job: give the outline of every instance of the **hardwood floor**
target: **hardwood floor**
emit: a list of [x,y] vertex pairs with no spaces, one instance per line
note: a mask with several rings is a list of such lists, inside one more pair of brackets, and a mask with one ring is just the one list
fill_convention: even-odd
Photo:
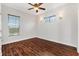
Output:
[[5,56],[77,56],[78,55],[77,52],[76,48],[74,47],[69,46],[61,44],[54,42],[48,41],[43,39],[37,38],[31,38],[33,39],[25,40],[21,41],[9,44],[3,45],[2,48],[2,55]]

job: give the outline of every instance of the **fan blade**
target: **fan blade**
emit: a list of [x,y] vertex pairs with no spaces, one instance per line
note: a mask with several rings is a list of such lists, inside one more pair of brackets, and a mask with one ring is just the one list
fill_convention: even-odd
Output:
[[36,13],[38,13],[38,10],[36,10]]
[[45,10],[47,9],[43,8],[39,7],[39,9]]
[[38,4],[39,6],[43,4],[44,3],[40,3]]
[[27,9],[30,10],[34,8],[32,8]]
[[29,4],[33,6],[35,6],[33,4],[29,3],[27,4]]

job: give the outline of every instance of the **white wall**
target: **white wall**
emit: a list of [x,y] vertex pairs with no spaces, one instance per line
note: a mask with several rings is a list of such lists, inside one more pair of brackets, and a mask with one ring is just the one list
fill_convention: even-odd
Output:
[[1,12],[1,2],[0,4],[0,14]]
[[78,5],[78,50],[77,48],[79,54],[79,3]]
[[[2,43],[5,44],[13,42],[19,41],[23,39],[26,39],[34,37],[35,33],[35,16],[29,15],[30,14],[25,14],[22,12],[18,10],[13,9],[4,5],[2,5],[2,30],[3,28],[2,32],[3,30],[2,37],[3,35]],[[8,26],[8,14],[20,16],[20,35],[16,36],[13,36],[9,37]]]
[[1,45],[2,45],[1,42],[2,38],[1,40],[1,34],[2,36],[1,31],[2,28],[1,23],[1,3],[0,5],[0,57],[2,55],[1,50],[2,52],[1,48],[2,50]]
[[[38,24],[37,29],[37,34],[38,32],[37,37],[40,37],[48,40],[57,42],[69,45],[76,47],[77,47],[77,42],[78,44],[77,40],[78,42],[77,37],[77,31],[78,33],[77,28],[77,17],[78,19],[77,14],[77,9],[76,4],[66,4],[62,6],[60,6],[60,7],[56,9],[41,15],[38,15],[37,18],[38,19],[37,24]],[[53,22],[52,24],[50,23],[44,23],[43,20],[44,15],[45,16],[49,16],[50,15],[56,15],[57,17],[57,21]],[[64,18],[61,20],[59,20],[59,16],[62,16]]]

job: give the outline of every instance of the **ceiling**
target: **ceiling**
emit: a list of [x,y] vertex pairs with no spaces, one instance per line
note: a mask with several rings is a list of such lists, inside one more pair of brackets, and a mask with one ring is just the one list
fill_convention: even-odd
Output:
[[51,10],[52,10],[62,5],[64,5],[64,3],[45,3],[40,6],[41,7],[43,7],[47,9],[45,11],[41,10],[40,9],[38,13],[36,13],[34,9],[30,10],[27,9],[33,7],[27,3],[5,3],[2,5],[6,5],[7,6],[15,9],[23,12],[26,13],[33,15],[44,14],[42,13],[49,12]]

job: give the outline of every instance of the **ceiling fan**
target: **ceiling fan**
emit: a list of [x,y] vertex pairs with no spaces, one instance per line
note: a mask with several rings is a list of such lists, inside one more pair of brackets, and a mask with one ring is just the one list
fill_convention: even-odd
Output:
[[32,9],[36,10],[36,12],[37,14],[39,9],[42,10],[47,10],[45,8],[39,7],[44,3],[37,3],[33,4],[31,3],[27,3],[32,6],[34,7],[28,9],[28,10],[32,10]]

